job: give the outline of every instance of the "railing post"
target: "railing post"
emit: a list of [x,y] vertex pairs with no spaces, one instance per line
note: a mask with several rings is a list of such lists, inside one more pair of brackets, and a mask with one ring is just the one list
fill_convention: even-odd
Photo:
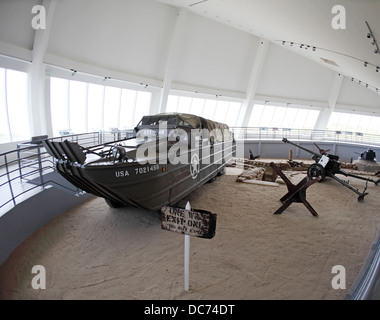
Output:
[[42,167],[41,150],[40,151],[41,146],[39,145],[37,145],[37,152],[38,164],[40,179],[40,181],[42,189],[44,189],[43,171]]
[[6,153],[4,156],[4,159],[6,171],[8,182],[8,186],[9,184],[10,191],[12,198],[13,204],[16,205],[15,199],[12,187],[12,184],[10,176],[8,167],[8,163]]

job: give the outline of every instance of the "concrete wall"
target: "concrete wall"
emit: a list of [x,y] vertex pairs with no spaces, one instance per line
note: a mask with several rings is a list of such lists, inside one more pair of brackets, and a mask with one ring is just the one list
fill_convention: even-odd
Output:
[[[0,217],[0,266],[18,246],[38,229],[54,218],[62,214],[74,206],[94,196],[87,194],[78,197],[53,187],[45,190],[19,204],[7,213]],[[47,206],[46,203],[55,204]]]

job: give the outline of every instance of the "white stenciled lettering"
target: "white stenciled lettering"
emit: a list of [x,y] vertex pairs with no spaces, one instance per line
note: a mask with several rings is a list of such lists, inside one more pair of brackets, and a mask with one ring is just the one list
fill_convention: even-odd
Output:
[[152,165],[144,167],[135,168],[135,172],[136,176],[138,174],[145,174],[152,171],[155,171],[159,169],[159,165],[157,164],[153,165]]
[[115,175],[117,178],[122,177],[124,177],[129,176],[129,172],[126,170],[122,170],[124,171],[115,171]]

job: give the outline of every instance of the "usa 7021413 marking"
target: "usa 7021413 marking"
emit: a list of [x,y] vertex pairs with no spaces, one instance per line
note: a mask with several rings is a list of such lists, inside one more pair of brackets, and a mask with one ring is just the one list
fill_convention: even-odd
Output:
[[135,172],[136,176],[138,174],[144,174],[149,172],[158,170],[159,168],[159,164],[155,164],[155,165],[146,166],[146,167],[135,168]]

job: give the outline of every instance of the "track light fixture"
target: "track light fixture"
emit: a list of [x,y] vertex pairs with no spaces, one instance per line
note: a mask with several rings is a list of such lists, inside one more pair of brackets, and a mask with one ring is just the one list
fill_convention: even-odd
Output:
[[379,93],[379,89],[370,85],[367,83],[365,83],[360,80],[356,79],[352,77],[351,80],[352,82],[356,82],[361,85],[365,86],[367,88],[372,90],[377,93]]
[[77,70],[71,69],[69,70],[72,71],[72,76],[74,76],[77,72]]
[[282,45],[288,45],[292,47],[295,46],[299,46],[300,49],[303,49],[308,50],[310,48],[315,52],[317,48],[314,46],[309,45],[305,44],[292,42],[283,40],[278,40],[282,42]]
[[367,67],[368,66],[368,62],[364,62],[364,67]]
[[372,32],[372,31],[367,21],[365,22],[368,28],[369,32],[367,34],[367,38],[371,39],[372,37],[373,41],[370,43],[376,47],[374,51],[375,54],[379,54],[380,50],[378,46],[375,38],[373,33]]

